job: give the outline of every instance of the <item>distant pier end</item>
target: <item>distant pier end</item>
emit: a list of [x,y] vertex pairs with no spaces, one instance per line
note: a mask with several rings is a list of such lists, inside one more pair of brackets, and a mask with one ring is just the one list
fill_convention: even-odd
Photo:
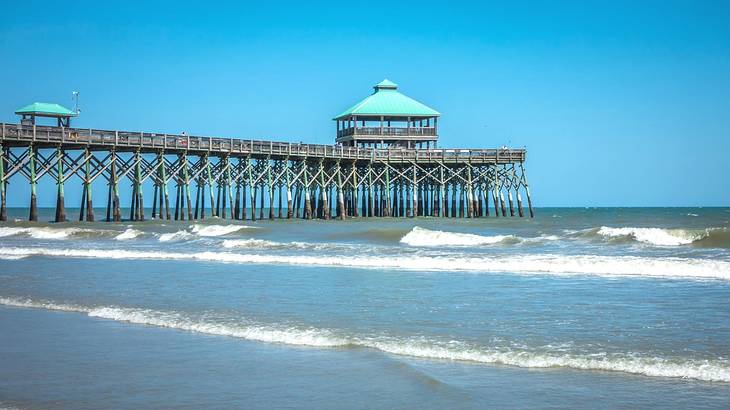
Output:
[[[386,80],[376,85],[372,95],[336,117],[337,132],[335,145],[300,144],[270,141],[74,128],[68,128],[70,115],[53,126],[39,125],[24,112],[21,124],[0,124],[0,221],[7,221],[7,186],[13,176],[27,182],[31,188],[28,220],[38,221],[36,197],[37,184],[41,177],[53,178],[57,189],[55,221],[61,222],[69,219],[65,209],[64,186],[76,177],[83,186],[78,220],[94,221],[97,217],[92,199],[92,185],[102,183],[107,187],[104,220],[111,222],[122,221],[122,201],[127,204],[128,220],[145,220],[150,207],[152,219],[199,220],[212,217],[246,220],[285,218],[319,219],[366,217],[437,217],[466,218],[524,216],[522,193],[526,195],[529,217],[534,215],[524,164],[526,149],[439,149],[437,126],[440,113],[399,93],[395,84]],[[127,199],[120,196],[119,183],[130,182],[133,190]],[[143,195],[152,185],[152,197]]]

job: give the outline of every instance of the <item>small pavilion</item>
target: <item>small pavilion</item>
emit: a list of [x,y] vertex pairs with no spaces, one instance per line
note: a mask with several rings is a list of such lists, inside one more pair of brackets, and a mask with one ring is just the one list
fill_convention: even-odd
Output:
[[57,126],[62,127],[70,127],[70,118],[78,116],[78,113],[60,105],[61,104],[36,102],[15,110],[15,114],[22,116],[21,117],[21,125],[36,125],[36,117],[40,117],[53,118],[57,119]]
[[333,119],[337,122],[337,133],[336,142],[345,146],[376,147],[435,148],[438,139],[437,124],[440,113],[433,109],[399,92],[397,84],[386,79],[373,87],[375,92]]

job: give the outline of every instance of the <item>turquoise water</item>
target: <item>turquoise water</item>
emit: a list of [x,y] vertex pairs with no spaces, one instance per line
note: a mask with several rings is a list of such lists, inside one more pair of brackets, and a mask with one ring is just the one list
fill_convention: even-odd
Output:
[[[0,225],[0,406],[29,408],[210,407],[363,407],[378,408],[401,407],[692,407],[727,408],[730,404],[730,208],[596,209],[543,209],[534,220],[514,218],[464,219],[363,219],[343,221],[233,221],[207,218],[203,223],[156,221],[129,223],[48,223],[8,222]],[[24,218],[26,210],[12,209],[10,217]],[[41,219],[52,220],[52,210],[43,210]]]

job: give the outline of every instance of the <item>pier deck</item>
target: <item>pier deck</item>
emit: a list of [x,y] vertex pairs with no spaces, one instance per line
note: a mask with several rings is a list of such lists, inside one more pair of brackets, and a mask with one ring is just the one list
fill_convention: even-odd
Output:
[[319,158],[331,160],[372,160],[398,162],[411,162],[426,163],[438,161],[449,163],[469,162],[473,164],[507,164],[524,162],[526,158],[526,149],[418,149],[394,148],[383,149],[350,147],[331,145],[309,144],[200,136],[176,135],[157,133],[118,131],[47,126],[24,126],[3,123],[0,140],[6,146],[26,146],[31,143],[38,147],[56,147],[60,144],[68,149],[113,150],[120,152],[133,152],[139,150],[144,153],[151,153],[163,150],[169,153],[178,153],[244,156],[250,155],[256,158]]
[[[121,210],[118,184],[125,179],[131,181],[130,220],[145,219],[143,187],[151,182],[153,187],[152,214],[154,218],[171,219],[169,185],[172,181],[175,187],[174,219],[203,219],[206,214],[206,195],[209,199],[209,215],[235,219],[265,218],[264,209],[268,210],[268,218],[291,218],[295,217],[328,219],[335,215],[340,219],[351,217],[490,217],[490,193],[494,204],[494,216],[507,216],[505,193],[508,200],[510,216],[515,216],[513,192],[517,199],[517,213],[523,216],[521,191],[526,193],[530,217],[533,212],[524,166],[526,149],[445,149],[369,148],[197,136],[14,124],[2,123],[0,134],[0,220],[6,220],[7,185],[11,177],[21,175],[31,186],[29,220],[37,220],[36,185],[41,176],[49,175],[55,179],[58,190],[56,221],[65,221],[64,184],[73,176],[79,177],[83,185],[80,220],[94,220],[91,184],[100,177],[108,184],[107,221],[121,221]],[[190,190],[191,182],[198,186],[193,207]]]

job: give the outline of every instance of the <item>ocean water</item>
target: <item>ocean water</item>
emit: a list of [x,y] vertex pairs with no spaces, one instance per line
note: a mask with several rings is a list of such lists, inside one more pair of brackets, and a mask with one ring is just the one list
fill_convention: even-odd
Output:
[[[730,208],[611,208],[583,209],[541,208],[535,219],[505,218],[459,219],[420,218],[410,219],[371,218],[343,221],[234,221],[226,220],[69,223],[23,222],[27,210],[10,209],[11,221],[0,225],[0,407],[17,408],[292,408],[375,408],[592,407],[730,408]],[[52,220],[53,210],[42,210],[41,219]]]

